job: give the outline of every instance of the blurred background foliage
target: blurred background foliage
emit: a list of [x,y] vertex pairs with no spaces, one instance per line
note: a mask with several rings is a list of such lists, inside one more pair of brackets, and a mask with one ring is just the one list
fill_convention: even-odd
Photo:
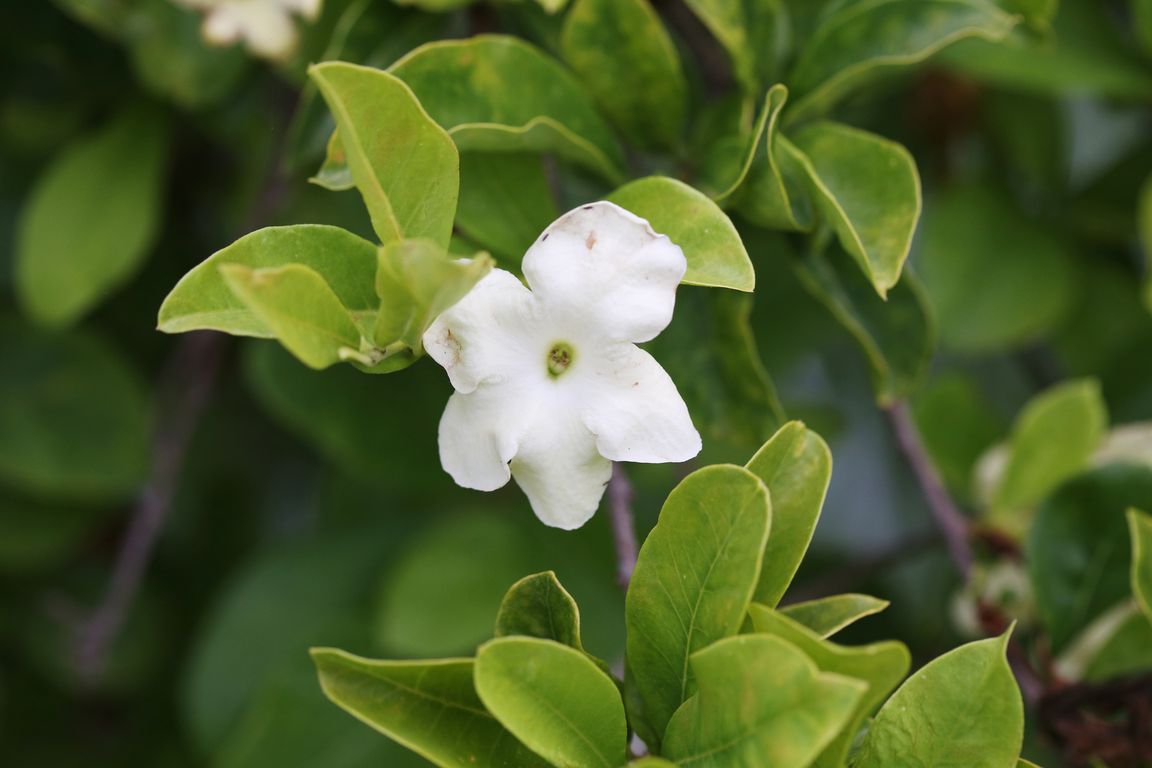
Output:
[[[486,495],[457,489],[438,466],[435,431],[451,385],[427,360],[396,376],[366,376],[346,366],[311,372],[272,342],[156,334],[156,308],[181,274],[240,235],[271,223],[326,222],[372,237],[360,198],[305,183],[322,163],[332,119],[303,72],[308,62],[337,59],[384,67],[426,41],[497,31],[518,34],[564,61],[591,49],[562,2],[475,4],[453,0],[327,0],[290,60],[268,63],[202,42],[198,14],[167,0],[57,0],[0,7],[0,708],[0,754],[8,766],[402,766],[423,764],[322,699],[305,649],[317,643],[390,658],[466,654],[488,635],[502,592],[522,574],[552,568],[581,604],[588,649],[609,660],[623,655],[622,604],[606,514],[573,534],[542,528],[514,487]],[[789,600],[862,590],[893,601],[891,610],[845,633],[856,640],[899,636],[923,662],[980,630],[978,596],[1017,618],[1026,637],[1041,621],[1056,652],[1127,593],[1123,522],[1102,524],[1101,507],[1151,506],[1152,346],[1148,263],[1152,234],[1152,7],[1146,2],[1003,0],[1029,21],[1003,40],[967,39],[841,98],[832,115],[906,145],[919,165],[925,204],[905,279],[882,305],[834,262],[800,257],[801,242],[758,226],[746,200],[734,215],[758,274],[755,300],[725,291],[683,287],[674,324],[652,347],[684,392],[706,442],[700,463],[746,460],[775,427],[780,407],[827,437],[835,459],[832,486],[816,538]],[[722,151],[726,121],[749,102],[734,95],[772,82],[795,49],[761,35],[750,60],[724,30],[761,34],[752,22],[705,26],[707,2],[656,1],[676,49],[643,52],[683,62],[684,97],[657,93],[639,125],[612,101],[613,83],[586,82],[627,143],[631,175],[669,171],[706,187],[708,153]],[[461,247],[480,245],[511,266],[556,213],[614,188],[570,158],[465,153],[457,234]],[[980,576],[963,588],[876,399],[907,398],[950,492],[979,520]],[[101,605],[125,536],[144,535],[163,525],[137,597],[123,605],[123,627],[100,637],[118,606]],[[1126,617],[1108,652],[1086,652],[1073,678],[1099,679],[1152,666],[1152,631]],[[630,467],[641,535],[685,467]],[[792,40],[803,41],[843,1],[778,0],[767,7],[790,11]],[[1100,563],[1103,586],[1070,609],[1082,560]],[[1062,763],[1034,720],[1030,752],[1047,765]],[[1033,590],[1020,586],[1020,552],[1027,551]]]

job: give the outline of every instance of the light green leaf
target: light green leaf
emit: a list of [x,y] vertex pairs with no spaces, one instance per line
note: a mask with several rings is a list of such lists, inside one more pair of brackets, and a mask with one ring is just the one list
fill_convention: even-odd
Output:
[[[1008,195],[993,187],[972,185],[951,188],[935,200],[924,223],[919,254],[919,274],[932,301],[940,326],[941,341],[956,349],[973,352],[995,351],[1028,343],[1060,322],[1071,308],[1075,295],[1074,266],[1059,236],[1016,209]],[[1021,291],[1027,292],[1028,301],[1020,301]]]
[[311,651],[324,693],[336,704],[363,722],[443,768],[502,768],[506,766],[545,767],[549,765],[516,740],[484,707],[473,686],[473,661],[469,659],[451,659],[427,661],[378,661],[361,658],[336,649],[316,648]]
[[378,346],[387,347],[399,341],[419,355],[422,351],[422,337],[424,332],[439,315],[463,298],[493,267],[493,260],[486,254],[480,254],[468,261],[457,260],[440,245],[430,240],[403,240],[381,246],[375,284],[381,303],[374,329],[374,338]]
[[865,684],[866,688],[849,717],[833,740],[827,744],[813,763],[814,768],[835,768],[845,765],[848,752],[864,719],[876,709],[905,677],[911,665],[911,654],[902,643],[891,641],[859,647],[841,646],[822,639],[819,635],[780,613],[754,603],[750,608],[749,615],[756,633],[772,635],[786,641],[804,653],[822,672],[840,675],[858,680]]
[[935,342],[935,323],[922,288],[910,271],[889,293],[886,301],[879,298],[873,288],[841,249],[831,246],[823,253],[813,252],[796,264],[797,275],[804,286],[858,342],[868,361],[878,402],[883,406],[905,397],[918,387],[930,364]]
[[551,640],[523,637],[507,637],[493,640],[478,649],[475,665],[475,686],[481,700],[503,725],[532,750],[556,766],[617,768],[627,760],[627,725],[620,693],[612,679],[581,652]]
[[782,141],[781,147],[802,167],[815,206],[837,234],[844,249],[851,255],[882,297],[896,284],[909,251],[921,208],[920,180],[914,159],[903,146],[873,134],[833,122],[822,121],[804,127],[794,135],[795,146]]
[[637,760],[628,763],[628,768],[676,768],[676,764],[659,757],[647,756]]
[[768,83],[779,79],[781,66],[790,49],[792,36],[787,5],[779,0],[758,0],[752,3],[745,0],[685,0],[688,6],[704,24],[725,50],[731,60],[735,78],[746,94],[755,94]]
[[501,604],[497,616],[494,635],[498,637],[518,635],[553,640],[579,650],[583,650],[580,632],[580,618],[578,606],[572,597],[559,582],[554,572],[549,571],[524,577],[510,587]]
[[0,456],[0,481],[41,499],[74,500],[90,503],[126,501],[139,489],[149,467],[149,405],[145,389],[125,359],[102,340],[79,330],[63,335],[52,334],[9,321],[0,322]]
[[370,323],[379,306],[379,300],[373,289],[377,264],[376,247],[371,243],[337,227],[314,225],[298,225],[262,229],[244,236],[231,245],[217,252],[186,274],[167,296],[159,311],[158,326],[162,332],[175,333],[202,329],[217,330],[236,335],[272,338],[274,334],[271,328],[230,290],[220,269],[221,265],[236,264],[255,270],[297,264],[307,267],[320,275],[342,304],[350,310],[360,323]]
[[446,129],[461,150],[551,152],[593,170],[614,183],[622,179],[623,156],[609,128],[598,115],[580,85],[564,67],[525,41],[509,36],[483,35],[466,40],[443,40],[419,47],[392,66],[390,71],[408,84],[432,117]]
[[[376,233],[383,244],[406,238],[428,238],[446,248],[451,233],[459,187],[459,160],[457,150],[448,134],[432,120],[407,85],[391,74],[376,69],[331,61],[310,67],[309,72],[333,114],[350,173],[367,206]],[[328,163],[328,175],[336,172]]]
[[321,167],[309,181],[330,191],[338,192],[353,189],[355,184],[348,162],[347,156],[338,132],[331,132],[326,147],[325,159]]
[[676,48],[657,14],[647,0],[575,0],[565,19],[561,37],[561,50],[564,58],[586,90],[592,95],[607,116],[632,144],[642,147],[672,149],[680,144],[687,114],[688,87]]
[[682,182],[668,177],[652,176],[633,181],[613,192],[607,199],[649,221],[655,231],[666,235],[683,250],[689,266],[683,280],[686,284],[728,288],[751,293],[755,286],[755,274],[751,261],[736,229],[726,214],[701,192]]
[[67,326],[78,320],[134,275],[148,254],[158,233],[168,142],[168,126],[157,114],[142,108],[132,108],[120,113],[96,133],[83,137],[62,151],[37,181],[17,225],[15,277],[17,295],[26,313],[40,324],[55,327]]
[[1146,617],[1152,622],[1152,516],[1133,508],[1127,511],[1127,518],[1131,543],[1132,562],[1130,579],[1132,588],[1132,592]]
[[626,599],[627,653],[629,673],[643,708],[644,718],[657,736],[663,732],[674,712],[694,689],[688,659],[696,651],[739,631],[757,581],[771,519],[771,504],[766,486],[751,472],[731,465],[714,465],[694,472],[672,491],[662,509],[658,522],[642,546]]
[[889,699],[874,720],[853,763],[854,768],[897,768],[901,766],[931,765],[937,768],[1002,768],[1013,763],[1019,754],[1023,736],[1023,707],[1019,691],[1005,655],[1009,636],[1004,636],[970,643],[941,656],[918,671]]
[[491,251],[505,269],[518,270],[524,254],[540,235],[559,215],[544,170],[542,158],[532,154],[464,152],[461,156],[461,184],[459,204],[456,214],[456,226],[465,236]]
[[759,477],[769,490],[773,508],[772,530],[767,542],[762,568],[754,597],[755,602],[774,607],[780,600],[793,578],[806,551],[819,517],[831,476],[832,457],[823,439],[800,422],[792,421],[782,426],[747,464],[747,469]]
[[886,70],[913,65],[924,60],[951,43],[974,36],[995,41],[1005,36],[1017,22],[1017,18],[982,0],[863,0],[844,4],[822,20],[799,54],[789,81],[797,100],[790,115],[792,119],[826,112],[839,98],[862,82]]
[[1130,465],[1115,465],[1086,472],[1064,483],[1038,509],[1026,542],[1027,563],[1035,597],[1037,611],[1048,631],[1054,653],[1060,653],[1075,636],[1094,619],[1131,594],[1131,548],[1125,514],[1128,507],[1152,508],[1152,469]]
[[849,593],[786,605],[779,609],[781,614],[807,628],[821,638],[829,638],[844,628],[863,618],[881,612],[890,605],[889,601],[863,594]]
[[733,766],[771,766],[775,768],[806,768],[845,725],[865,692],[865,685],[858,680],[822,672],[801,650],[781,639],[766,635],[746,635],[722,640],[694,654],[690,660],[701,691],[677,711],[667,729],[665,754],[679,765],[700,768],[729,768]]

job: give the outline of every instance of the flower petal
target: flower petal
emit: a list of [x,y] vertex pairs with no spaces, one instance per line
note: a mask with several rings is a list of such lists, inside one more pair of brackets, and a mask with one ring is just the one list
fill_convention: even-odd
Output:
[[584,425],[596,436],[596,450],[610,460],[651,463],[682,462],[696,456],[701,449],[701,439],[691,420],[688,410],[674,383],[657,361],[647,352],[627,343],[615,343],[600,351],[587,379],[586,407],[583,416]]
[[555,221],[528,251],[523,260],[523,271],[535,295],[561,323],[595,327],[602,338],[639,342],[651,340],[668,325],[672,316],[676,288],[688,268],[683,252],[665,236],[654,232],[648,222],[609,202],[597,202],[570,211]]
[[423,341],[426,352],[446,370],[455,389],[463,394],[473,392],[483,383],[499,383],[512,378],[538,379],[547,374],[544,359],[546,341],[541,341],[540,310],[535,298],[517,278],[505,270],[493,269],[458,303],[440,315],[424,334]]
[[502,385],[486,385],[468,394],[453,393],[440,420],[438,439],[441,465],[459,486],[490,492],[504,486],[510,478],[509,462],[515,454],[533,412],[527,394]]
[[511,472],[517,483],[526,494],[537,517],[548,526],[569,530],[579,528],[596,512],[611,474],[611,463],[596,452],[595,438],[585,427],[574,409],[552,405],[537,411],[531,431],[524,436],[518,452],[511,462]]

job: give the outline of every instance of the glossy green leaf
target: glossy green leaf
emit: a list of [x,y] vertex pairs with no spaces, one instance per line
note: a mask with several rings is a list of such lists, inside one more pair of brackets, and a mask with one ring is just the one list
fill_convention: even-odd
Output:
[[1006,657],[1008,638],[1007,634],[1000,637],[970,643],[943,655],[923,667],[898,689],[876,716],[853,762],[854,768],[891,768],[919,765],[962,768],[1001,768],[1017,761],[1023,737],[1024,719],[1021,697]]
[[[132,108],[118,115],[96,133],[86,136],[64,149],[36,182],[17,226],[15,278],[18,297],[26,313],[42,325],[57,327],[73,324],[133,276],[149,253],[159,229],[169,130],[159,115],[141,108]],[[114,180],[115,194],[109,193],[109,184]]]
[[497,615],[494,635],[498,637],[518,635],[552,640],[583,651],[580,630],[580,616],[578,607],[575,601],[559,582],[554,572],[548,571],[524,577],[510,587],[501,604]]
[[524,41],[509,36],[483,35],[466,40],[443,40],[417,48],[392,66],[390,71],[409,85],[430,115],[446,129],[461,150],[550,152],[582,165],[612,181],[621,180],[623,160],[619,145],[577,81],[557,62]]
[[747,635],[722,640],[694,654],[691,660],[700,691],[677,711],[668,727],[664,753],[679,765],[700,768],[728,768],[735,765],[806,768],[848,721],[865,692],[865,684],[847,677],[822,672],[802,651],[786,641],[767,635]]
[[518,270],[522,257],[540,235],[559,215],[544,169],[542,158],[531,154],[466,152],[461,155],[461,185],[456,225],[461,233],[493,253],[505,269]]
[[418,353],[422,351],[422,337],[424,332],[439,315],[463,298],[492,268],[494,261],[486,254],[480,254],[468,261],[461,261],[452,256],[441,246],[429,240],[406,240],[389,243],[380,248],[375,284],[381,303],[374,329],[374,338],[379,346],[386,347],[398,341]]
[[746,468],[761,479],[770,492],[773,509],[772,530],[767,542],[763,563],[754,597],[755,602],[774,607],[780,600],[792,580],[807,549],[820,514],[831,476],[832,456],[824,440],[800,422],[792,421],[782,426],[748,463]]
[[[919,254],[919,274],[932,301],[939,322],[941,342],[956,349],[972,352],[996,351],[1029,343],[1061,321],[1072,305],[1076,280],[1072,260],[1059,236],[1016,209],[1006,193],[987,186],[963,186],[950,189],[934,201],[924,223]],[[1019,301],[1022,291],[1028,294],[1028,302]]]
[[912,65],[922,61],[951,43],[971,36],[994,40],[1004,37],[1018,20],[985,0],[863,0],[855,3],[844,3],[822,20],[799,54],[789,81],[797,100],[791,114],[793,118],[826,112],[833,103],[864,81],[887,70]]
[[906,676],[911,666],[911,655],[902,643],[891,641],[858,647],[841,646],[822,639],[819,635],[783,614],[754,603],[750,608],[749,614],[755,633],[771,635],[786,641],[804,653],[823,673],[831,673],[859,680],[867,686],[848,719],[831,742],[827,744],[812,764],[816,768],[836,768],[845,764],[848,752],[865,718],[877,708]]
[[844,628],[863,618],[879,613],[890,605],[889,601],[863,594],[848,593],[796,603],[780,607],[779,611],[782,615],[807,628],[821,638],[829,638]]
[[377,236],[383,244],[406,238],[427,238],[446,247],[451,233],[459,189],[459,160],[457,150],[448,134],[431,118],[409,88],[394,75],[372,68],[334,62],[311,66],[309,72],[332,112],[351,176],[365,201]]
[[1131,546],[1132,565],[1130,577],[1132,592],[1146,617],[1152,622],[1152,516],[1134,508],[1128,510],[1127,516]]
[[74,500],[92,503],[126,501],[139,489],[148,471],[150,406],[144,387],[126,360],[104,341],[81,330],[58,336],[9,321],[0,322],[0,456],[0,481],[42,499]]
[[843,248],[851,255],[882,298],[896,284],[909,251],[921,208],[920,180],[914,159],[903,146],[873,134],[833,122],[818,122],[804,127],[794,135],[795,147],[785,142],[782,146],[802,167],[815,207],[837,234]]
[[337,227],[314,225],[263,228],[247,235],[211,256],[184,276],[169,294],[159,310],[158,327],[162,332],[175,333],[202,329],[217,330],[236,335],[270,338],[275,335],[269,325],[235,295],[224,280],[220,266],[234,264],[254,270],[298,264],[309,268],[321,276],[339,300],[360,322],[369,324],[380,303],[373,289],[377,264],[376,247],[371,243]]
[[872,286],[839,248],[832,247],[823,253],[812,253],[796,264],[797,274],[804,286],[858,342],[869,364],[876,398],[883,406],[905,397],[917,388],[930,363],[935,343],[935,323],[922,287],[910,272],[889,292],[886,301],[878,297]]
[[735,207],[753,224],[775,230],[806,231],[812,227],[814,219],[813,205],[806,189],[806,172],[800,161],[800,155],[779,132],[779,117],[787,99],[787,88],[778,84],[767,92],[764,106],[752,135],[752,143],[736,187],[733,199]]
[[727,288],[748,292],[755,288],[755,273],[749,256],[734,225],[725,213],[705,195],[687,184],[668,177],[652,176],[630,182],[609,195],[607,199],[649,221],[655,231],[666,235],[683,250],[689,266],[682,282],[687,284]]
[[478,649],[475,665],[475,687],[482,701],[504,726],[526,745],[553,765],[617,768],[627,760],[627,725],[620,693],[612,679],[581,652],[555,641],[525,637],[507,637],[490,641]]
[[591,94],[606,115],[633,144],[643,147],[671,149],[679,144],[687,116],[688,88],[676,48],[657,14],[647,0],[575,0],[566,16],[561,36],[561,48],[564,58],[586,90]]
[[686,4],[704,24],[728,54],[737,81],[748,94],[757,93],[764,85],[778,79],[783,62],[790,50],[791,40],[788,7],[780,0],[766,0],[755,2],[744,0],[686,0]]
[[324,692],[330,700],[363,722],[443,768],[494,768],[514,765],[529,768],[549,765],[516,740],[484,707],[473,686],[474,662],[470,659],[451,659],[428,661],[380,661],[365,659],[334,649],[316,648],[311,652]]
[[672,491],[664,505],[657,524],[641,548],[626,599],[627,655],[630,676],[642,704],[645,720],[659,736],[674,712],[694,690],[688,659],[695,651],[738,632],[756,586],[771,519],[771,505],[766,487],[755,475],[739,466],[715,465],[694,472]]
[[1026,542],[1027,561],[1038,613],[1048,631],[1054,653],[1060,653],[1072,638],[1097,617],[1131,593],[1131,548],[1125,514],[1129,507],[1152,508],[1152,469],[1131,465],[1115,465],[1086,472],[1064,483],[1038,508]]

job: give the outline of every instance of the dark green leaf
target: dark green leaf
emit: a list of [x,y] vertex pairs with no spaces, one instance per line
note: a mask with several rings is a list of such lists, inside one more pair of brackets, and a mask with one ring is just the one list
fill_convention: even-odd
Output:
[[731,60],[735,78],[746,94],[755,94],[768,83],[778,80],[782,65],[791,48],[791,38],[788,9],[781,0],[686,0],[686,4],[699,18],[726,51]]
[[492,252],[504,268],[514,271],[519,270],[522,257],[546,227],[559,216],[540,157],[531,154],[466,152],[461,155],[461,187],[456,223],[459,230],[469,238]]
[[498,611],[494,633],[496,637],[519,635],[552,640],[583,651],[580,633],[580,615],[576,602],[560,583],[552,570],[525,577],[513,584],[505,595]]
[[1007,431],[1007,423],[996,411],[972,380],[958,373],[950,373],[932,377],[918,393],[913,402],[913,413],[922,438],[931,457],[947,486],[958,496],[968,498],[972,492],[973,471],[982,454]]

